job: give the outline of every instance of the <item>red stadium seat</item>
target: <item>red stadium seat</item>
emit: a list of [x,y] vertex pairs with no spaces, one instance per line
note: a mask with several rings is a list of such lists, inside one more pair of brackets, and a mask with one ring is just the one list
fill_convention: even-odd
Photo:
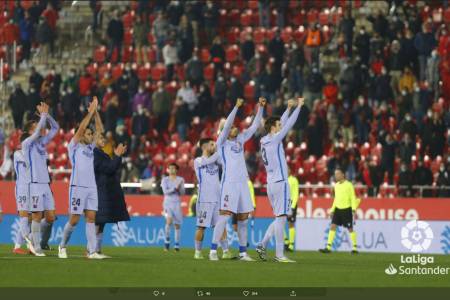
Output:
[[247,1],[247,7],[252,10],[257,10],[258,8],[258,1],[254,0],[251,0]]
[[138,68],[137,73],[138,78],[142,81],[147,81],[150,76],[151,71],[150,70],[150,64],[148,63],[144,65],[146,66],[141,66]]
[[129,30],[125,30],[124,35],[124,45],[127,46],[132,45],[133,43],[133,29],[127,29]]
[[123,48],[122,55],[122,62],[132,62],[134,59],[134,50],[133,46],[126,46]]
[[239,47],[236,45],[230,45],[226,50],[226,61],[229,62],[235,62],[239,57]]
[[306,15],[304,10],[301,10],[294,14],[292,20],[293,25],[297,26],[304,25],[306,19]]
[[[225,19],[228,21],[224,23],[226,24],[228,23],[228,26],[237,26],[241,25],[240,22],[241,10],[237,9],[232,9],[232,10],[227,13],[229,14],[224,15],[224,19]],[[220,19],[219,20],[220,22]]]
[[147,39],[150,45],[152,45],[156,43],[156,39],[155,38],[151,32],[150,31],[147,35]]
[[203,63],[205,63],[205,64],[210,62],[210,53],[208,49],[206,48],[202,48],[200,54],[200,58]]
[[101,63],[105,62],[106,58],[107,51],[105,46],[98,46],[94,51],[94,61],[101,64]]
[[253,32],[253,42],[256,44],[264,43],[265,41],[266,35],[266,31],[268,31],[264,28],[256,28]]
[[450,7],[446,9],[443,14],[443,21],[448,24],[450,23]]
[[308,11],[307,16],[307,21],[309,24],[313,24],[317,22],[318,22],[319,13],[316,9],[312,9]]
[[237,43],[240,37],[240,32],[239,28],[235,27],[233,27],[229,29],[230,30],[226,32],[226,39],[229,44],[232,44]]
[[153,81],[157,81],[162,80],[165,74],[166,70],[165,66],[162,64],[158,64],[152,68],[151,69],[151,77]]
[[323,25],[327,25],[329,23],[330,11],[327,9],[325,9],[325,10],[319,13],[319,24]]
[[255,96],[255,85],[254,81],[251,81],[245,85],[244,90],[244,96],[246,100],[253,100]]
[[179,65],[175,66],[175,73],[178,80],[184,81],[185,79],[185,66],[183,65]]
[[120,64],[118,64],[112,68],[112,77],[116,80],[122,75],[124,66],[121,62]]
[[210,81],[214,79],[214,64],[208,64],[204,69],[204,77],[205,79]]
[[292,27],[288,26],[289,27],[286,27],[282,30],[281,35],[282,40],[286,43],[290,43],[292,39],[293,35],[293,32]]
[[252,15],[253,13],[249,10],[247,10],[241,15],[240,20],[241,26],[251,26],[253,21],[253,17]]
[[227,26],[228,22],[228,17],[227,10],[225,9],[220,9],[219,12],[219,19],[218,24],[219,22],[219,28],[224,28],[222,27]]
[[305,27],[302,25],[301,25],[293,32],[293,36],[294,38],[297,42],[301,42],[304,38],[305,34]]
[[125,28],[128,29],[132,27],[133,27],[133,25],[135,17],[135,12],[136,11],[132,10],[124,14],[122,21]]
[[152,63],[156,62],[157,50],[156,46],[152,46],[147,49],[147,55],[148,61]]

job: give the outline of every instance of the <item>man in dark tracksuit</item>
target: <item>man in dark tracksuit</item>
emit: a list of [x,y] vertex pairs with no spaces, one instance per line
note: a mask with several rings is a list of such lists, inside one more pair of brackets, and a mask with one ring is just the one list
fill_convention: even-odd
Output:
[[104,136],[98,139],[97,146],[94,150],[94,167],[98,193],[98,210],[96,216],[97,238],[97,252],[101,253],[101,245],[103,237],[103,233],[106,223],[117,223],[121,221],[129,221],[130,219],[127,209],[124,197],[124,194],[120,184],[120,169],[122,160],[122,156],[126,151],[126,146],[120,144],[115,148],[113,158],[111,158],[101,149],[105,146],[106,140]]

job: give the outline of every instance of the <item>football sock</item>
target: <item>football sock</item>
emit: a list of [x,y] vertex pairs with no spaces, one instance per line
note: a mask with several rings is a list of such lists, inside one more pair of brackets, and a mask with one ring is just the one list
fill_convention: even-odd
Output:
[[221,247],[224,252],[228,251],[229,247],[227,238],[223,239],[220,242]]
[[247,246],[248,238],[248,219],[244,220],[238,220],[237,224],[238,228],[238,229],[239,249],[240,255],[246,255]]
[[62,237],[60,245],[61,248],[65,248],[70,238],[73,231],[74,231],[75,227],[73,226],[68,222],[67,222],[64,227],[63,233],[63,237]]
[[213,237],[211,247],[211,251],[215,251],[217,250],[217,246],[222,237],[224,230],[228,221],[231,216],[229,215],[219,215],[219,218],[214,228],[213,235]]
[[295,239],[295,231],[296,233],[295,227],[291,227],[293,228],[289,228],[289,247],[292,248],[294,247]]
[[103,238],[103,232],[98,232],[96,235],[96,252],[100,253],[101,251],[102,242]]
[[35,250],[39,252],[41,249],[40,243],[41,241],[41,227],[40,222],[33,220],[31,226],[32,240]]
[[179,229],[175,228],[175,245],[178,246],[179,246],[181,235],[181,230],[182,229],[178,228]]
[[20,233],[22,237],[28,237],[30,232],[29,222],[28,217],[20,217],[19,223]]
[[275,219],[269,226],[266,231],[262,241],[261,240],[261,244],[265,249],[267,246],[267,245],[272,237],[274,233],[275,221]]
[[87,222],[85,227],[86,231],[87,247],[88,253],[91,254],[96,252],[96,248],[97,240],[96,234],[95,223],[93,223]]
[[354,231],[350,233],[350,235],[352,243],[353,250],[357,250],[357,235],[355,231]]
[[165,227],[165,242],[166,244],[170,242],[170,225],[166,224]]
[[45,218],[41,220],[41,244],[46,245],[47,245],[49,240],[51,236],[51,234],[53,223],[51,223],[47,222]]
[[195,240],[195,250],[197,251],[201,251],[202,247],[202,241],[199,241]]
[[329,231],[327,244],[326,248],[329,250],[331,250],[332,244],[334,240],[336,233],[336,231],[330,229]]
[[280,257],[278,258],[284,257],[284,230],[286,222],[286,216],[280,216],[282,217],[277,217],[275,220],[275,230],[276,252],[276,257]]

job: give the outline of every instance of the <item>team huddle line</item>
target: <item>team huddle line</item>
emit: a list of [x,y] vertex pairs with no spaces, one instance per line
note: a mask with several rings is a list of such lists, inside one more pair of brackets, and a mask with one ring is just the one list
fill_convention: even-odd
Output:
[[[241,132],[233,124],[239,108],[244,104],[244,99],[237,99],[236,104],[221,127],[217,139],[203,138],[198,142],[202,154],[193,161],[198,184],[197,209],[197,229],[195,235],[195,259],[203,259],[202,246],[205,230],[212,227],[213,235],[208,258],[213,261],[219,260],[217,249],[222,248],[222,259],[233,258],[227,240],[226,225],[232,217],[239,240],[239,255],[234,258],[244,261],[255,261],[247,254],[248,240],[248,219],[254,209],[248,184],[248,174],[244,153],[244,144],[251,139],[262,124],[264,111],[267,102],[265,98],[259,98],[256,114],[250,127]],[[68,152],[72,167],[69,191],[69,218],[64,227],[62,239],[58,247],[58,258],[68,258],[67,247],[71,235],[83,214],[85,218],[87,246],[86,256],[90,259],[104,259],[109,257],[100,251],[105,224],[129,220],[122,189],[116,175],[121,166],[121,158],[126,152],[126,146],[121,144],[116,147],[112,158],[101,150],[105,145],[103,124],[97,109],[99,104],[98,99],[94,97],[85,116],[68,145]],[[20,231],[14,251],[18,253],[25,242],[30,252],[36,256],[45,256],[44,250],[50,250],[48,243],[55,218],[55,204],[50,187],[50,177],[48,172],[46,147],[60,127],[48,112],[49,106],[42,102],[37,107],[39,121],[30,121],[25,124],[21,140],[21,146],[14,154],[14,164],[16,176],[16,199],[19,216]],[[266,248],[271,238],[275,238],[275,262],[295,262],[285,256],[284,231],[288,218],[292,219],[294,212],[292,201],[294,197],[290,189],[291,181],[283,145],[283,140],[296,122],[304,102],[303,98],[288,101],[287,108],[281,117],[271,116],[264,120],[265,135],[260,140],[261,157],[267,174],[267,195],[273,210],[274,218],[256,249],[260,260],[267,260]],[[164,195],[163,208],[166,221],[164,250],[169,251],[171,244],[171,228],[174,227],[174,250],[180,251],[182,216],[180,195],[185,193],[185,183],[182,177],[177,176],[178,166],[173,162],[167,169],[168,175],[162,178],[161,185]],[[352,253],[357,253],[356,234],[353,230],[353,217],[360,200],[355,197],[353,185],[345,179],[343,171],[337,168],[335,175],[337,182],[335,188],[335,199],[332,209],[332,221],[327,246],[320,252],[329,253],[333,242],[336,226],[346,226],[350,232],[353,245]],[[93,119],[95,124],[95,131],[88,126]],[[46,127],[47,122],[51,126],[47,134]],[[289,223],[291,229],[296,215]],[[31,214],[31,226],[28,222]],[[293,240],[289,248],[293,249]]]

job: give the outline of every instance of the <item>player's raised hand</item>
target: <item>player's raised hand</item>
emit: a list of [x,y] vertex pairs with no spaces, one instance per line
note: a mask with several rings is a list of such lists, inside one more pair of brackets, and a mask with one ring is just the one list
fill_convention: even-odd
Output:
[[295,105],[295,100],[293,99],[289,99],[287,104],[287,108],[290,109],[292,109]]
[[244,99],[240,98],[238,98],[236,102],[236,107],[238,107],[238,108],[242,106],[244,103]]
[[263,107],[267,104],[267,102],[266,98],[262,97],[260,97],[259,100],[259,104],[262,108]]
[[123,156],[126,152],[127,147],[121,143],[114,149],[114,154],[117,156]]
[[97,98],[95,97],[94,96],[94,100],[90,103],[88,108],[88,112],[91,114],[95,113],[97,108],[98,102]]
[[36,107],[39,117],[42,113],[43,111],[43,108],[41,104],[38,104]]
[[298,100],[298,106],[301,107],[304,105],[304,98],[303,97],[299,97]]
[[42,112],[41,110],[41,113],[48,113],[49,111],[49,107],[45,102],[41,102],[40,104]]

